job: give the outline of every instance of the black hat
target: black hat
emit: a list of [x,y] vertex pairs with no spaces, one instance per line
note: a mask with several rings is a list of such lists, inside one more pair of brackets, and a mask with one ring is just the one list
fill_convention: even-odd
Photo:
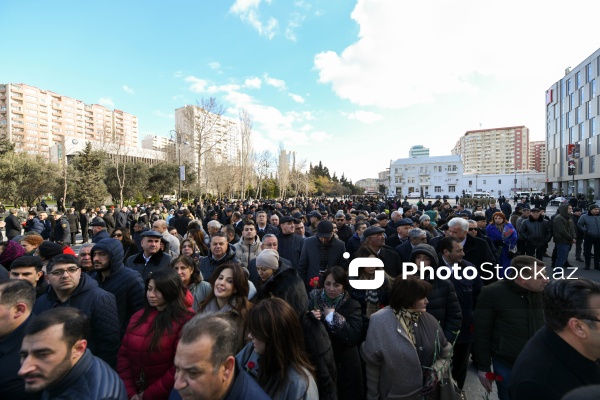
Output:
[[301,212],[297,211],[292,214],[292,217],[296,219],[302,219],[304,216]]
[[473,217],[473,220],[476,221],[487,221],[486,217],[482,215],[477,215]]
[[94,217],[89,225],[90,226],[98,226],[106,228],[106,224],[104,220],[102,218],[98,217]]
[[287,215],[280,219],[280,223],[284,223],[291,222],[296,223],[298,222],[294,217]]
[[143,232],[141,235],[141,237],[153,237],[162,238],[163,236],[162,234],[154,230],[150,230]]
[[396,223],[396,228],[402,226],[409,225],[413,225],[413,220],[409,218],[405,218],[398,220]]
[[372,235],[380,234],[381,233],[385,232],[385,229],[376,226],[372,226],[368,228],[363,232],[363,237],[366,238]]
[[63,249],[61,245],[57,243],[47,241],[43,241],[39,246],[37,251],[40,256],[45,259],[50,259],[58,255],[63,254]]
[[382,220],[389,220],[389,216],[385,213],[379,213],[381,214],[377,215],[376,219],[381,221]]
[[592,204],[588,206],[588,211],[590,211],[594,209],[600,208],[600,206],[599,206],[596,204]]
[[312,211],[308,216],[310,219],[310,217],[314,217],[320,220],[321,218],[322,220],[322,214],[320,212],[316,211]]
[[317,226],[317,237],[320,238],[325,238],[330,237],[333,232],[333,225],[330,221],[326,220],[319,222]]

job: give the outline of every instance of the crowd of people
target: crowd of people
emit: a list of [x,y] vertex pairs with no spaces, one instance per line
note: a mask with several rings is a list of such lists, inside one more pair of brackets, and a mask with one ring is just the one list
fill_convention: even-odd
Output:
[[[600,285],[592,280],[566,280],[567,258],[573,244],[577,259],[600,270],[600,208],[593,203],[582,210],[565,202],[552,217],[524,198],[512,205],[506,200],[449,204],[445,199],[409,204],[407,200],[366,197],[298,199],[287,201],[205,201],[147,204],[119,208],[69,209],[31,209],[23,222],[14,208],[5,219],[7,241],[0,244],[0,398],[29,399],[69,398],[146,400],[153,399],[460,399],[471,361],[486,392],[497,391],[500,399],[561,399],[572,391],[597,391],[600,384],[599,357]],[[477,273],[470,278],[425,273],[425,268],[473,268]],[[381,267],[361,267],[358,276],[349,276],[349,265],[355,258],[377,258]],[[384,279],[377,289],[356,289],[353,280],[372,280],[381,273]],[[500,273],[489,279],[483,273],[483,265],[495,265]],[[407,264],[419,266],[417,275],[405,274]],[[81,241],[77,254],[73,249],[80,233]],[[554,240],[554,253],[548,254],[549,242]]]

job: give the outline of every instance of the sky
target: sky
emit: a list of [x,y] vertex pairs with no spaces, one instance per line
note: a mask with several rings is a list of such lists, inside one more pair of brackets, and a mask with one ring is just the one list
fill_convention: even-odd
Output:
[[489,2],[478,0],[446,1],[366,0],[248,0],[126,1],[106,0],[101,2],[26,0],[17,2],[0,1],[4,37],[0,76],[0,83],[24,83],[84,101],[122,110],[138,116],[140,140],[147,135],[167,136],[174,127],[174,109],[214,97],[227,109],[226,115],[236,119],[244,108],[253,118],[253,144],[255,151],[271,150],[276,155],[280,148],[297,153],[297,161],[316,164],[321,160],[330,171],[353,180],[374,178],[394,160],[407,157],[410,146],[425,145],[433,156],[449,155],[457,140],[468,130],[525,125],[530,129],[530,140],[545,140],[545,91],[564,76],[565,67],[575,67],[600,47],[595,17],[600,11],[600,2],[594,0]]

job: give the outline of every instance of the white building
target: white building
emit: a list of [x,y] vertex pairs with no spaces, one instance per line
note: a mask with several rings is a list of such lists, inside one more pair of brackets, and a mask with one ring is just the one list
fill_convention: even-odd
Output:
[[546,174],[542,172],[541,173],[534,170],[520,170],[515,173],[503,174],[463,174],[461,181],[461,189],[457,194],[462,195],[462,190],[472,194],[478,192],[488,192],[493,197],[497,198],[502,195],[506,197],[511,197],[518,191],[543,191],[545,184]]
[[463,164],[459,155],[452,155],[448,156],[424,157],[398,159],[390,163],[389,180],[389,194],[403,197],[414,192],[419,192],[425,196],[447,195],[454,198],[457,194],[461,194],[461,190],[463,171]]
[[378,185],[379,187],[378,179],[370,178],[365,178],[367,179],[362,179],[355,182],[355,186],[362,188],[367,192],[378,192]]

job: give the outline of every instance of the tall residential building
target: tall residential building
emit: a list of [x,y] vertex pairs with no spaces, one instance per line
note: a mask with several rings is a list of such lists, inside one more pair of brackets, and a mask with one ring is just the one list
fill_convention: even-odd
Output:
[[538,172],[546,172],[546,145],[545,141],[531,141],[529,144],[529,169],[534,170]]
[[514,172],[516,170],[528,169],[529,154],[528,150],[529,140],[529,130],[524,126],[516,126],[481,130],[467,131],[457,142],[451,153],[462,157],[465,173],[501,174]]
[[143,149],[159,151],[165,151],[168,149],[170,142],[168,137],[152,135],[148,135],[143,138],[141,142],[141,146]]
[[412,146],[409,150],[409,158],[424,157],[428,157],[429,155],[429,148],[427,148],[422,145],[414,145],[416,146]]
[[92,140],[137,145],[138,131],[138,121],[136,116],[119,110],[112,110],[97,104],[86,104],[80,100],[25,84],[0,84],[0,134],[6,134],[10,140],[15,143],[15,150],[42,155],[48,159],[50,148],[54,145],[65,141],[67,137],[83,140]]
[[[565,71],[564,77],[552,84],[546,92],[546,102],[547,120],[546,124],[547,152],[547,190],[561,192],[565,194],[594,192],[597,199],[600,186],[600,168],[595,166],[600,160],[599,119],[598,83],[600,75],[600,48],[573,69],[569,68]],[[574,175],[569,175],[568,162],[568,153],[569,145],[578,145],[579,151],[574,160]]]

